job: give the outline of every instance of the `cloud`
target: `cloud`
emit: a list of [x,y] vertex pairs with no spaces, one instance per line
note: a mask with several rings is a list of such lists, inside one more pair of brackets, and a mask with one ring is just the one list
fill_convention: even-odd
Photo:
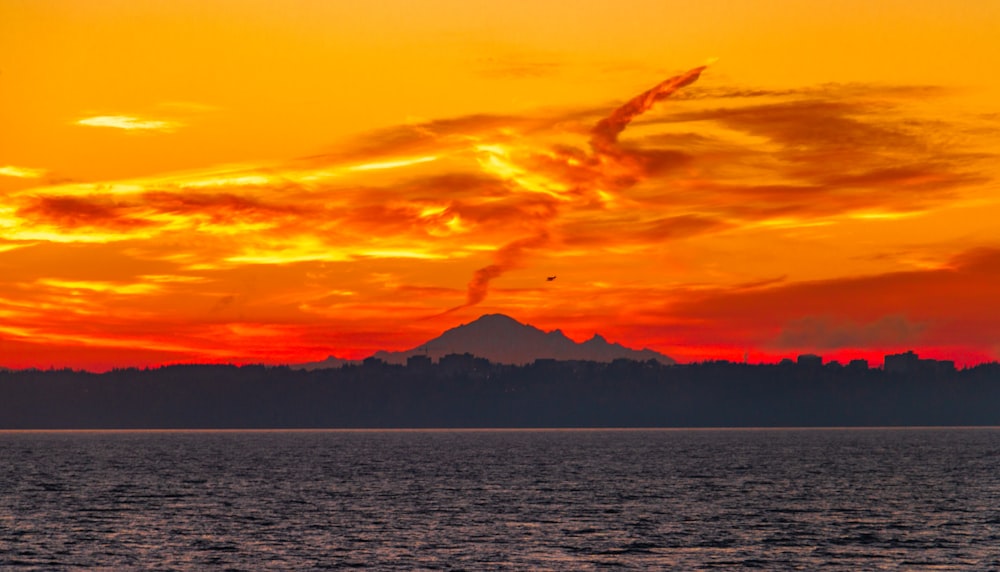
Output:
[[772,286],[748,290],[719,288],[674,293],[674,302],[660,310],[662,319],[674,321],[680,336],[685,329],[692,336],[691,343],[731,343],[748,347],[815,348],[840,348],[855,344],[868,347],[897,347],[917,342],[939,346],[962,345],[987,348],[984,344],[1000,337],[1000,303],[991,286],[1000,282],[1000,248],[982,248],[961,252],[940,268],[802,282],[781,282]]
[[[311,260],[343,261],[367,257],[459,260],[517,247],[509,238],[547,236],[552,246],[603,250],[603,246],[657,249],[667,242],[758,227],[789,228],[829,223],[837,218],[889,216],[928,209],[987,179],[961,151],[934,146],[929,127],[897,114],[893,103],[935,94],[929,88],[836,86],[769,91],[695,84],[705,67],[698,67],[662,82],[608,113],[596,108],[515,116],[480,114],[401,125],[367,134],[328,153],[287,163],[212,170],[179,176],[94,185],[66,185],[17,199],[21,229],[48,223],[46,229],[24,230],[17,237],[34,239],[50,235],[56,227],[112,230],[102,239],[121,240],[197,231],[199,248],[185,255],[196,264],[283,264]],[[467,301],[485,299],[490,281],[505,272],[494,260],[471,278]],[[698,93],[643,119],[667,95],[686,95],[691,89]],[[95,240],[93,233],[78,231],[64,239]]]
[[22,167],[8,165],[6,166],[0,166],[0,176],[20,178],[39,178],[45,175],[47,171],[43,169]]
[[149,191],[142,196],[144,206],[157,213],[190,216],[197,215],[208,222],[218,224],[245,224],[258,222],[275,223],[286,217],[304,214],[302,208],[292,204],[272,204],[244,194],[228,193],[211,193],[199,194],[156,191]]
[[41,196],[33,199],[26,205],[18,209],[18,215],[26,219],[30,219],[38,223],[48,223],[63,229],[68,229],[84,227],[91,228],[102,228],[118,231],[124,231],[151,226],[152,222],[141,218],[132,216],[128,207],[106,199],[57,196]]
[[910,99],[917,98],[940,97],[952,94],[954,90],[936,85],[897,85],[858,83],[828,83],[819,85],[780,89],[725,85],[698,85],[677,94],[673,98],[679,101],[715,99],[749,99],[810,98],[820,97],[847,100],[858,98],[901,98]]
[[[684,109],[691,101],[675,107],[640,127],[644,129],[668,129],[638,140],[646,151],[663,146],[682,147],[688,155],[680,169],[667,170],[649,179],[659,185],[655,192],[644,194],[648,201],[725,220],[735,227],[791,217],[804,221],[832,220],[871,215],[918,213],[942,204],[956,205],[971,199],[995,176],[989,166],[990,154],[947,143],[942,133],[957,129],[906,115],[902,112],[911,94],[903,88],[891,99],[879,99],[880,91],[874,88],[867,96],[840,100],[840,93],[811,92],[809,98],[746,105],[739,100],[717,108]],[[698,132],[689,131],[691,124],[701,125]]]
[[[711,120],[728,127],[754,135],[762,136],[782,145],[792,157],[802,157],[820,152],[838,152],[860,156],[867,150],[891,151],[903,148],[914,151],[923,142],[903,124],[893,122],[891,116],[881,119],[877,114],[884,114],[891,109],[887,102],[855,101],[829,97],[802,100],[798,99],[765,104],[724,107],[672,114],[671,120],[685,122]],[[812,164],[804,164],[802,166],[823,166]],[[798,156],[791,153],[799,150]]]
[[392,169],[431,162],[439,158],[435,156],[422,156],[424,157],[403,158],[390,161],[386,161],[358,164],[346,168],[350,171],[367,171],[388,169]]
[[516,130],[522,132],[530,132],[548,127],[559,122],[562,118],[485,114],[473,114],[464,116],[426,121],[394,126],[367,133],[355,139],[341,142],[332,152],[305,157],[301,160],[311,166],[373,161],[383,157],[421,156],[428,152],[442,152],[468,148],[469,144],[487,135],[504,130]]
[[514,80],[539,78],[552,76],[562,71],[565,65],[555,61],[536,60],[521,56],[508,56],[504,57],[486,57],[475,60],[474,64],[481,76],[495,79]]
[[38,284],[45,287],[64,289],[75,291],[84,291],[122,295],[137,295],[148,294],[160,291],[162,287],[158,284],[153,282],[127,283],[115,283],[103,281],[72,281],[52,279],[39,279]]
[[913,322],[901,315],[891,315],[866,323],[856,323],[832,316],[811,316],[795,319],[785,324],[774,343],[774,347],[798,349],[805,348],[824,349],[890,347],[911,346],[919,342],[919,338],[925,327],[921,324]]
[[[929,221],[940,209],[993,200],[990,155],[974,145],[996,132],[968,133],[960,120],[922,115],[927,99],[947,94],[923,87],[851,85],[769,90],[717,85],[696,67],[615,108],[593,106],[510,115],[482,114],[409,123],[367,133],[310,157],[113,181],[35,186],[4,193],[0,223],[0,260],[16,277],[0,282],[0,298],[34,303],[38,313],[9,327],[33,328],[69,339],[74,331],[115,343],[132,335],[157,347],[164,342],[145,329],[168,331],[187,319],[206,327],[176,328],[175,346],[266,356],[266,339],[283,330],[297,347],[315,347],[319,357],[330,353],[323,343],[350,343],[365,335],[381,344],[418,342],[455,316],[431,320],[402,333],[397,324],[462,308],[542,315],[555,327],[574,323],[582,335],[598,330],[642,345],[789,347],[798,343],[827,347],[853,343],[999,339],[1000,309],[988,294],[995,251],[970,252],[941,264],[942,252],[954,252],[958,243],[943,243],[940,220]],[[811,271],[827,259],[859,260],[876,250],[900,252],[891,222],[907,216],[924,221],[936,268],[802,283],[797,262]],[[160,289],[117,297],[114,307],[101,297],[113,286],[145,283]],[[46,280],[95,284],[84,303]],[[969,226],[978,244],[988,244],[996,235],[981,222]],[[243,329],[204,331],[234,319],[247,324]],[[90,321],[54,315],[61,306]],[[547,286],[536,278],[557,272],[559,280]],[[890,257],[883,267],[897,269],[908,265]],[[799,242],[800,229],[815,231]],[[131,125],[154,120],[130,117]],[[238,344],[244,333],[253,347]]]
[[130,131],[150,131],[171,132],[184,125],[178,121],[157,119],[146,119],[133,116],[119,115],[110,115],[108,116],[97,116],[80,119],[74,123],[85,126],[115,128]]
[[666,80],[614,110],[591,129],[592,155],[564,146],[518,153],[503,145],[478,146],[488,154],[481,162],[484,169],[501,177],[513,187],[553,197],[556,201],[552,203],[548,215],[538,220],[538,228],[534,236],[508,243],[495,252],[494,263],[477,269],[468,285],[466,303],[448,311],[476,305],[486,299],[491,281],[501,276],[508,270],[519,265],[525,252],[549,243],[549,222],[557,217],[560,201],[570,201],[596,191],[598,197],[607,196],[607,192],[632,186],[650,171],[649,165],[659,163],[667,156],[672,162],[679,154],[638,153],[618,145],[617,137],[634,118],[649,110],[655,102],[664,99],[677,90],[696,81],[706,66],[702,66]]
[[668,97],[681,88],[691,84],[697,80],[706,66],[700,66],[682,74],[669,78],[630,100],[597,123],[591,131],[591,145],[596,153],[613,153],[617,138],[634,118],[646,112],[657,102]]
[[[933,145],[918,122],[897,119],[885,97],[901,99],[927,95],[927,88],[839,86],[763,92],[734,88],[708,88],[723,105],[705,108],[704,98],[683,99],[684,108],[669,110],[645,122],[637,118],[658,100],[695,80],[703,68],[697,68],[662,83],[602,117],[595,109],[531,116],[474,115],[404,125],[368,134],[338,151],[287,164],[115,184],[52,188],[53,192],[140,195],[124,203],[60,205],[56,196],[49,205],[22,204],[25,213],[41,212],[68,225],[105,223],[121,230],[141,219],[162,229],[215,227],[219,233],[255,232],[257,242],[277,233],[314,228],[313,243],[357,241],[359,250],[391,252],[385,245],[364,247],[371,232],[396,236],[398,241],[464,235],[481,244],[505,245],[498,233],[529,235],[559,227],[570,231],[567,241],[598,239],[587,227],[615,232],[613,240],[633,243],[666,240],[763,224],[811,224],[810,220],[918,212],[988,178],[973,169],[970,157]],[[689,131],[647,133],[651,127],[682,125]],[[630,123],[637,127],[636,135],[623,142],[618,137]],[[590,149],[579,145],[589,122]]]
[[506,244],[495,253],[494,263],[477,270],[468,284],[466,306],[473,306],[483,301],[487,295],[490,282],[508,270],[518,266],[525,255],[528,251],[542,247],[549,241],[549,237],[545,232],[538,235],[522,239]]
[[556,227],[565,245],[573,247],[584,246],[597,249],[604,247],[619,247],[631,245],[648,245],[652,247],[662,246],[667,243],[724,229],[727,225],[724,221],[694,214],[666,216],[644,219],[641,212],[615,217],[607,217],[603,220],[597,221],[586,220],[576,223],[563,223]]

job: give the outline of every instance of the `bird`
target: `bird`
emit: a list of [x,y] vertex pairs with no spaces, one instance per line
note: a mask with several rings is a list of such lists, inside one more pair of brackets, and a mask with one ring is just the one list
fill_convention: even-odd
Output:
[[551,282],[551,281],[555,280],[557,276],[553,275],[554,276],[549,276],[547,277],[547,281]]

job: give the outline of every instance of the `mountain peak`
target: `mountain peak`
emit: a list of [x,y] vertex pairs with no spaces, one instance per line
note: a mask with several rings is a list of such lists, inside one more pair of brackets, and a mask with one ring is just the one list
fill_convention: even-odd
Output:
[[492,314],[485,314],[468,324],[463,324],[463,326],[482,325],[505,327],[506,326],[526,326],[513,318],[504,314],[498,313]]
[[444,355],[469,353],[496,363],[523,364],[539,359],[576,360],[607,362],[622,358],[643,361],[654,359],[665,364],[676,363],[672,358],[647,349],[637,351],[615,344],[610,344],[597,333],[587,342],[577,343],[568,337],[559,329],[547,332],[503,314],[495,313],[483,315],[471,322],[447,330],[439,336],[407,351],[399,352],[377,352],[374,357],[393,363],[404,363],[410,356],[419,354],[438,359]]
[[569,338],[565,336],[561,329],[556,329],[551,331],[548,335],[556,338],[560,338],[564,339],[569,340]]

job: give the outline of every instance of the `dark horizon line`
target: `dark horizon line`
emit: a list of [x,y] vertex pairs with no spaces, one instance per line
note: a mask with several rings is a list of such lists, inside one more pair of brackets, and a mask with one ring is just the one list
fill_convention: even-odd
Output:
[[0,429],[0,434],[87,433],[376,433],[436,433],[459,432],[632,432],[661,431],[665,432],[708,431],[839,431],[932,430],[1000,430],[1000,425],[876,425],[860,426],[840,425],[818,426],[774,426],[568,426],[476,427],[341,427],[215,428],[211,427],[197,428],[90,428],[72,429],[64,428],[42,429]]
[[[405,363],[391,363],[373,355],[359,359],[328,357],[343,363],[327,367],[317,366],[327,360],[312,362],[288,363],[245,362],[184,362],[166,363],[150,366],[115,366],[102,371],[68,366],[58,367],[51,365],[47,367],[35,366],[17,368],[0,365],[0,372],[31,372],[64,371],[99,374],[121,371],[152,371],[175,367],[249,367],[282,368],[301,370],[339,369],[345,367],[358,367],[368,364],[402,368],[413,367]],[[661,367],[684,367],[706,365],[731,365],[751,367],[834,367],[849,368],[860,362],[865,362],[864,369],[875,370],[885,370],[885,361],[873,364],[864,358],[853,359],[845,363],[838,360],[822,361],[817,364],[808,364],[787,358],[772,362],[747,362],[722,359],[707,359],[699,361],[664,363],[654,359],[638,360],[627,358],[619,358],[609,361],[578,359],[538,358],[527,362],[515,363],[495,361],[467,352],[446,354],[441,357],[454,356],[470,356],[475,359],[486,360],[492,366],[523,367],[541,363],[579,363],[610,364],[616,361],[642,363],[654,361]],[[933,358],[919,358],[919,362],[934,362],[952,365],[955,371],[961,371],[983,366],[1000,364],[1000,360],[984,361],[957,366],[954,360],[940,360]],[[910,351],[898,354],[888,354],[884,357],[913,355],[916,359],[920,355]],[[799,354],[798,358],[806,357],[823,358],[815,354]],[[431,361],[432,365],[439,366],[440,358]]]

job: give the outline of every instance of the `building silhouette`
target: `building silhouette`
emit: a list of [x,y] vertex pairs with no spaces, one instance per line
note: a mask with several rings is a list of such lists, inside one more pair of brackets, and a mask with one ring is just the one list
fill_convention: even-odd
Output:
[[429,370],[433,364],[432,360],[429,356],[421,354],[408,357],[407,360],[406,365],[408,369],[417,370]]
[[919,368],[919,364],[920,360],[918,355],[911,350],[904,353],[884,355],[883,370],[890,373],[907,373],[916,372]]
[[955,372],[955,362],[950,360],[920,359],[918,355],[910,349],[908,352],[897,354],[891,354],[884,356],[884,363],[883,367],[884,371],[888,373],[911,374],[915,373],[936,374],[947,374]]
[[823,361],[821,356],[813,354],[803,354],[796,357],[798,366],[814,367],[818,367],[822,366]]
[[853,371],[856,370],[869,370],[869,364],[867,360],[863,359],[853,359],[847,364],[847,368]]

